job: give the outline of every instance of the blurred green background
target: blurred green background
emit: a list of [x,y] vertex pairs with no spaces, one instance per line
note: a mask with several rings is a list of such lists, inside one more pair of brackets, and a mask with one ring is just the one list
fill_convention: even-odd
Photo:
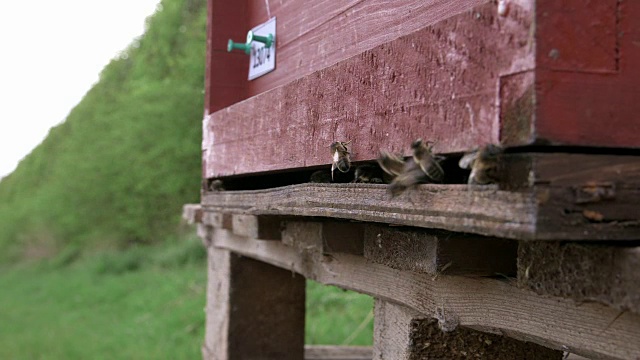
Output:
[[[146,35],[135,41],[103,70],[97,83],[61,124],[51,129],[46,139],[23,160],[14,172],[0,181],[0,359],[102,359],[125,358],[174,359],[199,358],[203,335],[206,280],[206,254],[193,229],[180,223],[182,204],[199,202],[201,127],[203,100],[206,29],[206,0],[163,0],[160,10],[147,19]],[[308,282],[306,339],[308,344],[335,344],[368,345],[372,340],[372,299],[366,296]]]

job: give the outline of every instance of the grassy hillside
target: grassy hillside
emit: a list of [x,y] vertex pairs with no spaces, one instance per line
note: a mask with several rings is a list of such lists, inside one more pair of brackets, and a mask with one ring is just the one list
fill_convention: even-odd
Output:
[[147,32],[141,39],[135,41],[102,71],[99,82],[90,90],[62,124],[52,129],[43,143],[21,162],[15,172],[3,179],[0,186],[0,261],[52,256],[63,248],[75,247],[83,249],[125,247],[132,244],[153,243],[174,229],[179,217],[181,204],[197,201],[200,178],[200,150],[205,46],[206,0],[163,0],[160,9],[147,20]]

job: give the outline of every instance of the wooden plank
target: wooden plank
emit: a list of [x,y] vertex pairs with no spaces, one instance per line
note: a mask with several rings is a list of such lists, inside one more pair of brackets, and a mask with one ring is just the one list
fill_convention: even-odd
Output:
[[[206,164],[206,178],[297,168],[327,164],[331,158],[327,147],[335,140],[351,140],[354,160],[376,159],[380,148],[406,153],[412,141],[419,137],[435,141],[436,152],[461,152],[489,142],[497,143],[499,134],[498,82],[500,77],[533,69],[534,55],[530,42],[531,8],[514,1],[509,16],[496,18],[496,4],[487,3],[407,35],[380,45],[333,65],[226,108],[205,118],[203,132],[216,135],[203,137],[203,159]],[[375,21],[375,27],[384,33],[388,30]],[[505,93],[503,101],[507,101],[512,93]],[[535,79],[531,76],[528,86],[532,86]],[[317,33],[324,39],[328,39],[324,33]]]
[[237,235],[264,240],[281,240],[281,227],[282,219],[278,217],[268,216],[259,216],[239,214],[231,214],[232,222],[232,231]]
[[422,185],[412,192],[397,198],[389,198],[385,185],[367,184],[316,184],[309,183],[264,190],[203,193],[202,204],[207,211],[219,212],[242,213],[256,215],[286,215],[341,218],[361,221],[386,223],[431,228],[439,228],[453,231],[477,233],[510,238],[530,238],[534,236],[535,226],[535,198],[525,193],[517,193],[502,191],[490,186],[471,191],[464,185]]
[[[317,184],[307,183],[263,190],[207,192],[202,195],[202,205],[209,211],[262,215],[326,217],[439,229],[514,239],[533,240],[631,240],[640,238],[639,206],[640,202],[640,188],[630,187],[616,187],[616,200],[581,203],[584,195],[575,195],[586,190],[572,186],[534,185],[533,190],[505,191],[493,186],[482,186],[470,188],[465,185],[421,185],[414,190],[395,198],[389,198],[385,185],[369,184]],[[600,222],[589,217],[590,211],[603,216]],[[591,183],[586,180],[585,187]]]
[[490,238],[474,235],[431,230],[413,229],[401,229],[384,226],[371,225],[366,227],[365,238],[364,257],[373,262],[385,265],[398,270],[412,271],[434,275],[439,274],[477,276],[515,276],[517,272],[516,262],[518,245],[516,241],[497,238]]
[[532,290],[539,294],[557,296],[572,299],[579,303],[595,301],[608,305],[623,311],[630,311],[640,314],[640,271],[640,247],[609,246],[593,244],[549,242],[521,242],[519,247],[518,268],[518,286]]
[[[629,312],[621,314],[617,310],[595,303],[577,305],[571,300],[538,295],[530,291],[520,289],[510,282],[493,279],[442,275],[435,279],[430,275],[392,269],[384,265],[372,264],[362,257],[345,254],[334,254],[328,257],[323,256],[316,247],[310,246],[300,249],[271,241],[259,241],[237,236],[226,230],[214,229],[214,246],[224,249],[302,274],[306,277],[328,285],[333,285],[367,294],[411,308],[424,315],[434,317],[438,308],[456,316],[460,325],[482,331],[498,333],[521,340],[533,342],[556,349],[566,349],[573,353],[588,357],[605,357],[617,359],[626,359],[640,356],[640,344],[636,341],[640,336],[640,316]],[[306,241],[322,241],[313,232],[305,234]]]
[[[640,316],[629,312],[621,314],[616,310],[596,303],[576,304],[571,300],[538,295],[530,291],[520,289],[511,282],[485,278],[476,278],[442,275],[434,279],[431,275],[397,270],[378,264],[372,264],[362,257],[345,254],[336,254],[325,258],[314,246],[308,246],[303,249],[291,247],[278,242],[264,242],[236,236],[225,230],[214,230],[214,246],[225,249],[299,273],[324,284],[337,286],[368,294],[387,301],[392,301],[415,310],[424,315],[434,317],[438,308],[444,308],[447,313],[455,315],[460,325],[483,331],[498,333],[521,340],[533,342],[556,349],[567,349],[573,353],[588,357],[626,359],[640,357],[640,344],[636,341],[640,336]],[[320,238],[312,232],[305,235],[306,241],[321,242]]]
[[183,207],[182,219],[189,224],[202,223],[202,217],[203,213],[201,204],[184,204]]
[[573,0],[559,2],[551,0],[536,0],[536,68],[536,96],[535,126],[538,137],[545,142],[577,145],[623,147],[640,147],[637,132],[640,127],[640,104],[637,100],[640,95],[640,69],[637,65],[640,61],[640,29],[636,20],[640,15],[640,4],[636,1],[605,0],[601,1]]
[[[292,276],[291,272],[265,263],[241,256],[219,248],[211,247],[207,250],[209,255],[205,342],[203,346],[203,358],[219,360],[234,359],[304,359],[305,281],[302,276]],[[215,242],[216,233],[212,234]]]
[[375,305],[374,346],[374,360],[393,359],[401,360],[420,359],[467,359],[471,358],[492,359],[563,359],[563,352],[546,348],[537,344],[525,342],[494,334],[485,333],[462,327],[442,330],[443,325],[438,319],[428,318],[406,307],[382,300],[376,299]]
[[313,345],[315,346],[305,345],[305,360],[372,360],[372,348],[365,346],[344,346],[322,345]]
[[270,7],[269,14],[278,18],[278,61],[276,71],[250,82],[249,87],[249,97],[287,83],[308,74],[349,58],[378,45],[390,41],[481,5],[486,4],[487,0],[440,1],[432,0],[402,0],[391,2],[384,2],[373,0],[352,0],[336,3],[330,0],[323,0],[311,2],[303,1],[269,2],[254,0],[251,6],[252,11],[250,18],[252,26],[268,19],[266,5]]

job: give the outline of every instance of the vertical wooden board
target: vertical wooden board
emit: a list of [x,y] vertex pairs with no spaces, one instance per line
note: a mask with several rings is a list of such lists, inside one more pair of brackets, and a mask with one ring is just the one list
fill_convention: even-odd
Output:
[[410,143],[420,136],[436,142],[436,152],[464,151],[482,144],[499,141],[499,110],[497,106],[499,76],[530,70],[533,65],[533,54],[530,42],[531,9],[514,5],[508,16],[497,18],[495,4],[488,4],[450,18],[435,25],[374,48],[345,61],[212,114],[203,131],[211,133],[205,142],[204,160],[207,165],[206,178],[327,164],[331,158],[328,149],[330,142],[351,140],[354,161],[376,159],[380,148],[407,153]]
[[412,358],[411,349],[412,345],[411,343],[410,324],[412,320],[425,317],[413,310],[379,299],[375,299],[374,308],[374,360],[384,360],[388,359],[405,360]]
[[303,360],[304,352],[305,283],[304,277],[294,275],[289,271],[258,261],[240,256],[225,250],[209,247],[209,279],[207,294],[207,313],[205,343],[203,347],[203,358],[208,359],[224,360],[241,359],[255,359],[278,360],[282,359]]
[[[539,49],[536,61],[539,69],[536,74],[536,129],[538,138],[548,143],[593,146],[624,147],[640,147],[640,119],[637,115],[640,111],[640,66],[640,25],[637,20],[640,15],[640,4],[636,1],[602,1],[588,2],[581,0],[573,0],[566,2],[545,1],[539,3],[553,9],[561,3],[565,6],[582,9],[577,12],[558,13],[552,16],[543,17],[544,9],[537,12],[537,29],[536,42]],[[555,47],[567,42],[559,35],[558,26],[566,27],[567,20],[579,31],[593,32],[607,24],[607,30],[598,35],[583,38],[572,47],[573,51],[551,52]],[[615,16],[615,25],[611,31],[611,16]],[[612,40],[616,43],[615,50],[611,51]]]

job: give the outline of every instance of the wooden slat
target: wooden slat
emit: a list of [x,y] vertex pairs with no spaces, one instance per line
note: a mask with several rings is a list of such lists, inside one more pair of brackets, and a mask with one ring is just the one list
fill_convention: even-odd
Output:
[[637,19],[640,15],[640,2],[634,1],[604,0],[600,1],[574,0],[562,1],[536,0],[536,45],[537,49],[536,96],[535,126],[538,137],[552,143],[558,143],[593,146],[640,147],[637,134],[640,129],[640,104],[637,100],[640,96],[640,69],[637,65],[640,61],[640,28]]
[[458,326],[454,324],[446,324],[446,314],[441,314],[439,319],[427,317],[403,306],[382,300],[376,298],[375,307],[374,359],[391,359],[400,360],[423,359],[528,359],[532,360],[563,359],[562,351],[549,349],[534,343],[521,341],[495,334],[489,334]]
[[[337,218],[439,229],[515,239],[536,240],[631,240],[639,238],[640,230],[639,212],[640,190],[635,188],[616,188],[616,201],[577,204],[574,187],[554,187],[547,185],[536,185],[532,191],[504,191],[492,186],[470,188],[465,185],[423,185],[397,198],[390,199],[384,185],[368,184],[314,184],[308,183],[265,190],[204,193],[201,203],[207,211],[282,216],[286,215]],[[591,219],[589,210],[604,216],[599,222]]]
[[412,271],[434,275],[439,274],[475,276],[515,276],[517,271],[516,261],[518,245],[516,241],[497,238],[488,238],[475,235],[429,230],[410,230],[384,226],[368,225],[365,231],[365,238],[364,257],[373,262],[388,266],[394,269]]
[[557,296],[572,299],[579,303],[593,301],[602,303],[623,311],[630,311],[640,314],[640,247],[608,246],[602,245],[575,243],[543,242],[521,242],[519,250],[518,265],[518,283],[521,287],[532,290],[539,294]]
[[535,229],[535,198],[525,193],[514,193],[500,190],[491,186],[471,191],[465,185],[423,185],[414,191],[394,199],[389,199],[385,185],[367,184],[313,184],[309,183],[265,190],[204,193],[201,204],[208,211],[241,213],[257,215],[289,215],[319,217],[331,217],[371,222],[379,222],[484,234],[512,238],[533,238]]
[[305,360],[372,360],[372,348],[365,346],[344,346],[322,345],[305,345]]
[[270,216],[260,216],[240,214],[231,214],[232,222],[232,229],[233,233],[242,236],[264,240],[281,240],[281,218]]
[[[460,325],[483,331],[496,332],[525,341],[530,341],[556,349],[568,349],[573,353],[589,357],[605,357],[617,359],[640,357],[640,316],[628,312],[621,314],[617,310],[598,304],[591,303],[576,305],[572,300],[540,296],[532,292],[520,289],[510,282],[483,278],[471,278],[442,275],[434,279],[431,275],[395,270],[385,266],[368,262],[362,257],[345,254],[336,254],[326,258],[312,246],[296,248],[277,242],[264,242],[236,236],[225,230],[213,230],[213,246],[225,249],[296,272],[322,283],[354,290],[403,305],[428,316],[435,316],[436,308],[443,308],[448,313],[456,315]],[[312,232],[305,237],[309,243],[314,236]],[[321,240],[319,236],[315,236],[315,242],[319,244]]]
[[[208,178],[328,164],[330,157],[328,147],[334,140],[351,141],[354,160],[364,160],[376,158],[380,148],[396,151],[407,151],[412,141],[419,137],[436,141],[436,152],[460,152],[490,142],[497,142],[499,134],[499,110],[495,105],[502,95],[506,103],[518,92],[507,92],[500,96],[498,85],[500,77],[529,70],[534,66],[533,47],[528,45],[530,41],[531,10],[514,3],[508,16],[496,18],[496,5],[488,3],[439,22],[434,26],[425,28],[365,51],[343,61],[214,113],[204,119],[203,157]],[[378,20],[374,25],[382,33],[389,31]],[[533,86],[534,77],[530,77],[522,87]],[[439,18],[447,16],[446,7],[442,7]],[[331,39],[321,32],[316,34],[323,39]],[[452,4],[452,0],[437,3]],[[390,6],[380,3],[377,8]]]
[[304,347],[305,281],[302,276],[292,276],[291,272],[266,263],[241,256],[219,248],[208,247],[208,276],[205,341],[203,347],[203,358],[209,360],[254,359],[276,360],[285,359],[297,360],[303,359]]
[[258,0],[249,1],[251,11],[249,19],[252,26],[266,21],[268,17],[266,6],[270,7],[270,14],[277,17],[278,25],[278,35],[277,44],[278,54],[276,71],[250,82],[249,87],[249,97],[287,83],[300,77],[356,55],[375,46],[392,40],[466,11],[476,6],[486,4],[488,0],[447,0],[443,1],[431,0],[399,0],[391,2],[383,2],[375,0],[352,0],[337,2],[331,0],[309,1],[289,1],[281,2]]

